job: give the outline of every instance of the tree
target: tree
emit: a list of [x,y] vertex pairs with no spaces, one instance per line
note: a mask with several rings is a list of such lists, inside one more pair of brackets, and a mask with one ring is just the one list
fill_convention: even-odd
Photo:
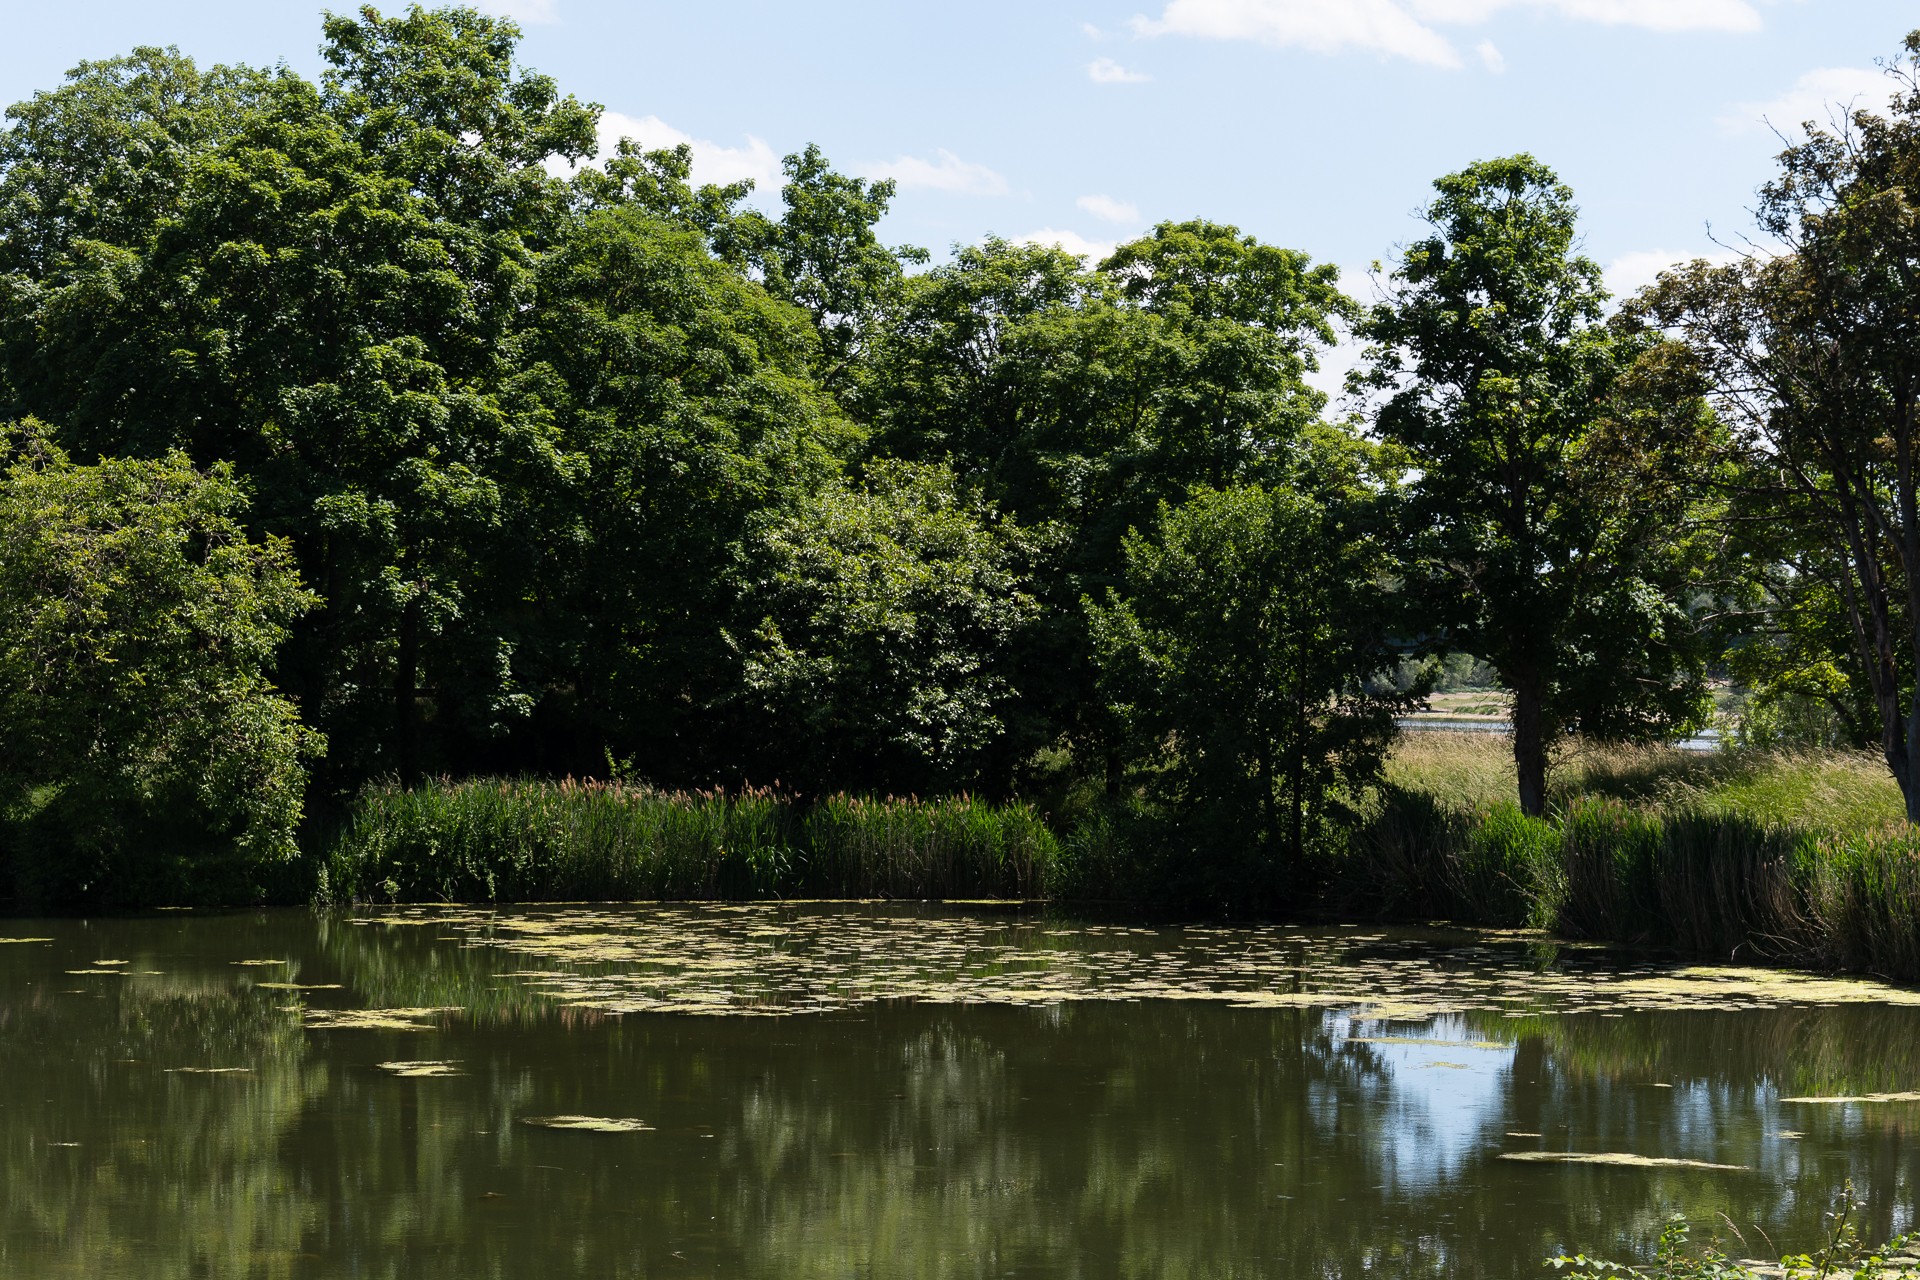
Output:
[[1037,748],[1067,739],[1086,768],[1120,783],[1119,729],[1104,712],[1081,601],[1121,582],[1127,530],[1152,526],[1162,503],[1178,505],[1195,486],[1224,487],[1250,481],[1291,484],[1307,431],[1326,403],[1305,381],[1319,345],[1331,340],[1330,320],[1351,308],[1335,287],[1334,271],[1216,223],[1165,224],[1096,271],[1060,249],[995,241],[961,249],[952,263],[910,279],[872,358],[871,391],[861,403],[876,452],[951,466],[963,482],[1042,539],[1032,587],[1043,609],[1014,649],[1020,700],[1009,714],[1003,776]]
[[302,811],[306,762],[322,745],[266,676],[292,622],[315,601],[299,584],[286,543],[250,541],[239,522],[245,503],[231,468],[195,471],[182,455],[77,466],[32,421],[0,431],[0,714],[0,832],[13,836],[16,875],[28,899],[138,901],[143,893],[194,888],[165,882],[164,859],[240,858],[255,865],[290,859]]
[[754,736],[764,742],[761,776],[776,768],[782,780],[808,788],[873,788],[901,794],[966,786],[977,781],[982,755],[1006,729],[1002,719],[1010,693],[1004,666],[1008,644],[1035,612],[1019,573],[1024,550],[1020,531],[960,489],[946,469],[876,460],[858,484],[833,484],[803,508],[768,522],[753,547],[755,569],[743,616],[753,630],[734,636],[745,663],[740,703],[758,713]]
[[[1641,303],[1643,312],[1687,341],[1722,413],[1735,425],[1753,475],[1766,478],[1768,514],[1797,533],[1788,605],[1810,597],[1843,619],[1846,648],[1828,655],[1872,702],[1871,730],[1905,797],[1909,820],[1920,822],[1920,701],[1914,695],[1914,670],[1920,654],[1920,351],[1912,340],[1920,312],[1920,43],[1915,31],[1889,81],[1899,92],[1885,115],[1862,110],[1832,129],[1807,125],[1805,139],[1782,152],[1779,175],[1761,191],[1760,226],[1787,250],[1717,267],[1702,261],[1664,276]],[[1787,616],[1782,624],[1805,634],[1814,618]]]
[[1717,428],[1685,361],[1653,335],[1605,322],[1599,267],[1576,252],[1573,195],[1541,162],[1524,155],[1486,162],[1441,179],[1427,217],[1435,233],[1409,247],[1390,281],[1391,293],[1359,327],[1373,345],[1361,382],[1382,395],[1376,429],[1407,449],[1418,476],[1408,490],[1409,585],[1430,598],[1428,645],[1468,650],[1494,666],[1513,698],[1514,750],[1522,808],[1543,813],[1550,747],[1565,732],[1654,740],[1701,723],[1706,713],[1703,635],[1687,609],[1699,575],[1690,540],[1703,479],[1713,463]]
[[820,338],[819,381],[838,394],[857,395],[859,367],[887,310],[898,300],[903,282],[902,262],[926,262],[928,254],[919,248],[889,249],[878,241],[873,228],[884,217],[897,189],[893,179],[868,181],[835,172],[817,144],[784,159],[783,215],[775,221],[753,212],[738,216],[716,242],[723,257],[741,257],[755,266],[771,294],[800,306],[812,317]]
[[[592,150],[595,113],[512,63],[517,29],[469,10],[414,10],[400,17],[329,18],[325,53],[330,69],[317,87],[287,72],[197,71],[181,58],[151,54],[82,68],[65,88],[22,105],[0,155],[0,225],[32,228],[28,251],[0,254],[0,364],[13,410],[53,422],[63,443],[82,454],[159,458],[181,449],[200,466],[231,460],[254,487],[248,523],[257,534],[285,536],[323,604],[300,623],[281,659],[284,682],[334,744],[340,787],[385,768],[411,780],[433,755],[425,724],[442,745],[503,734],[532,705],[516,674],[517,638],[509,624],[528,588],[509,574],[533,561],[523,541],[542,494],[561,482],[570,463],[520,354],[538,250],[563,229],[575,196],[543,163]],[[138,144],[133,164],[114,157],[121,140]],[[77,166],[68,161],[74,138],[88,140]],[[44,215],[57,188],[59,216]]]
[[520,624],[540,653],[549,761],[568,769],[595,769],[609,751],[658,778],[699,785],[718,777],[737,782],[742,759],[720,705],[737,693],[741,660],[722,635],[750,582],[754,529],[801,513],[832,483],[859,436],[809,374],[819,346],[805,312],[776,299],[707,250],[702,230],[630,204],[587,212],[541,261],[527,356],[545,380],[541,395],[577,463],[540,513],[529,603]]
[[1181,507],[1163,506],[1155,528],[1127,535],[1124,584],[1102,604],[1088,603],[1106,693],[1127,729],[1129,744],[1173,809],[1207,825],[1211,843],[1256,849],[1273,864],[1299,866],[1322,822],[1377,776],[1397,721],[1425,692],[1376,692],[1371,681],[1399,664],[1391,639],[1388,562],[1362,519],[1369,502],[1357,491],[1331,506],[1295,489],[1246,485],[1196,491]]

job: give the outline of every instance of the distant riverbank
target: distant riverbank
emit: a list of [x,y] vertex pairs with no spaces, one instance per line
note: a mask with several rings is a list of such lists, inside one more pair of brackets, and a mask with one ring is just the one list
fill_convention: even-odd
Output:
[[1018,899],[1090,904],[1137,915],[1305,915],[1351,919],[1442,920],[1665,948],[1696,955],[1857,970],[1920,979],[1920,844],[1900,820],[1898,791],[1871,759],[1855,755],[1697,755],[1668,748],[1576,751],[1560,764],[1550,817],[1526,818],[1511,803],[1511,763],[1498,740],[1477,734],[1415,734],[1401,742],[1380,792],[1365,801],[1345,841],[1319,850],[1305,867],[1236,863],[1268,878],[1238,900],[1201,897],[1221,890],[1176,844],[1150,844],[1164,830],[1133,806],[1100,803],[1049,815],[1029,804],[953,799],[802,798],[770,792],[676,794],[633,785],[485,780],[370,789],[315,859],[315,894],[322,902],[479,902],[671,899],[736,901],[793,898]]

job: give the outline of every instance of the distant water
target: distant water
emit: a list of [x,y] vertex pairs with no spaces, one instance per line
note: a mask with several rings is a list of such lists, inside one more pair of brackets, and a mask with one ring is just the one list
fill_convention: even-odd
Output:
[[1731,969],[1691,969],[1513,937],[1363,928],[1143,928],[1069,922],[1018,910],[818,905],[408,911],[341,917],[294,911],[113,920],[0,920],[0,1276],[100,1280],[547,1277],[1033,1277],[1535,1277],[1559,1247],[1636,1256],[1676,1208],[1795,1250],[1814,1244],[1829,1194],[1850,1177],[1874,1207],[1864,1229],[1876,1238],[1913,1225],[1920,1143],[1920,995],[1867,984]]

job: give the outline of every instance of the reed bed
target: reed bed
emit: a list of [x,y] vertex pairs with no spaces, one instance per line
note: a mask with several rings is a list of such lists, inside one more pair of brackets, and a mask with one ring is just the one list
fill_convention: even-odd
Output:
[[1026,898],[1041,895],[1058,846],[1037,813],[1025,805],[994,805],[966,796],[932,800],[831,796],[810,803],[769,791],[675,793],[617,783],[497,780],[435,781],[409,791],[388,784],[366,790],[325,854],[318,897],[323,901],[508,902],[588,900],[748,900],[787,897]]
[[1396,754],[1377,805],[1329,876],[1329,897],[1339,910],[1510,927],[1532,926],[1566,937],[1660,946],[1695,955],[1850,969],[1920,981],[1920,835],[1903,821],[1899,792],[1878,761],[1866,755],[1728,753],[1703,757],[1661,748],[1587,748],[1559,761],[1548,818],[1523,816],[1511,800],[1513,771],[1504,740],[1490,735],[1412,735]]

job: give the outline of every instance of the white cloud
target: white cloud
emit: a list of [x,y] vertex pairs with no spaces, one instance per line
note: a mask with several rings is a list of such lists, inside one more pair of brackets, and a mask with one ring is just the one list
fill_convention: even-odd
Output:
[[1133,204],[1102,194],[1081,196],[1076,202],[1079,208],[1103,221],[1125,225],[1137,224],[1140,220],[1139,209]]
[[1142,83],[1152,80],[1149,75],[1129,69],[1110,57],[1100,57],[1087,66],[1088,78],[1095,82],[1105,84]]
[[1884,111],[1897,90],[1884,72],[1870,67],[1816,69],[1803,74],[1791,89],[1770,101],[1741,103],[1719,121],[1723,129],[1734,134],[1772,127],[1788,134],[1796,133],[1801,125],[1809,121],[1825,125],[1841,118],[1846,111],[1861,109]]
[[920,189],[981,196],[1002,196],[1008,193],[1008,184],[1004,177],[986,166],[965,161],[949,150],[940,149],[932,161],[919,157],[903,156],[892,162],[867,166],[861,176],[877,179],[892,179],[904,190]]
[[521,23],[530,25],[551,23],[557,21],[556,0],[479,0],[478,6],[482,11],[495,16],[508,17]]
[[[1464,65],[1458,50],[1436,26],[1481,24],[1509,8],[1539,11],[1576,21],[1637,27],[1654,31],[1755,31],[1763,22],[1750,0],[1168,0],[1159,18],[1136,17],[1131,22],[1137,35],[1174,35],[1229,40],[1247,40],[1278,47],[1296,47],[1323,54],[1363,51],[1437,67],[1458,68]],[[1497,71],[1498,50],[1485,43],[1478,49],[1484,64]]]
[[1159,19],[1134,18],[1134,31],[1146,36],[1175,35],[1226,40],[1247,40],[1279,47],[1299,47],[1324,55],[1358,48],[1435,66],[1458,67],[1460,59],[1447,40],[1412,16],[1394,0],[1342,0],[1337,4],[1320,0],[1169,0]]
[[1056,246],[1070,253],[1088,258],[1089,265],[1096,265],[1114,252],[1118,245],[1118,241],[1101,241],[1091,240],[1072,231],[1049,228],[1044,228],[1014,238],[1014,243]]
[[1505,57],[1491,40],[1481,41],[1476,48],[1476,52],[1486,70],[1495,75],[1502,74],[1506,68]]
[[753,180],[759,193],[777,192],[784,180],[779,157],[765,140],[749,134],[743,146],[728,146],[709,140],[696,138],[652,115],[636,118],[608,110],[601,115],[598,128],[599,157],[604,163],[622,138],[629,138],[646,150],[666,150],[685,144],[693,150],[692,179],[696,185],[712,184],[725,185],[744,179]]
[[1660,273],[1674,266],[1704,259],[1716,265],[1726,265],[1739,259],[1739,253],[1721,250],[1704,253],[1679,253],[1667,250],[1652,250],[1627,253],[1615,258],[1604,267],[1606,287],[1616,298],[1626,299],[1654,282]]

